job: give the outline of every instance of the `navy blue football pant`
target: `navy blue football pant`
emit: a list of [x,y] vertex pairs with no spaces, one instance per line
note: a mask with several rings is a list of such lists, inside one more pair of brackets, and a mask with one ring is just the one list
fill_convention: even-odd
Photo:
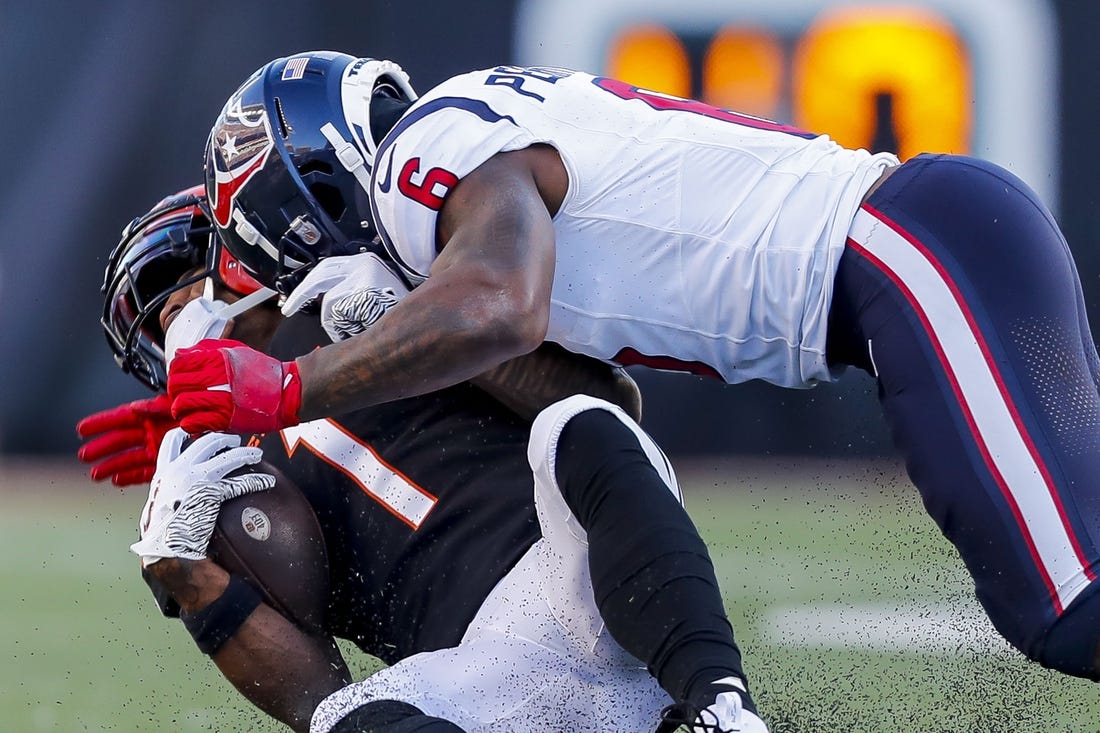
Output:
[[830,316],[828,352],[830,362],[860,367],[877,376],[879,395],[896,442],[928,512],[958,551],[974,579],[977,596],[1000,633],[1032,660],[1072,675],[1100,679],[1096,665],[1100,625],[1100,583],[1096,581],[1100,534],[1100,367],[1087,322],[1079,279],[1066,243],[1049,211],[1023,182],[994,164],[964,157],[924,155],[903,164],[868,199],[854,221],[837,274]]

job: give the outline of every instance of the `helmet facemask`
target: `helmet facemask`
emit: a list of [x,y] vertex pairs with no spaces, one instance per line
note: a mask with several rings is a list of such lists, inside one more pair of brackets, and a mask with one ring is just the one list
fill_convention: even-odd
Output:
[[123,370],[154,391],[163,390],[166,385],[166,368],[163,348],[164,336],[159,319],[161,309],[172,294],[205,278],[211,273],[205,261],[214,230],[203,210],[202,187],[195,187],[164,200],[145,215],[134,220],[123,231],[120,241],[110,256],[101,290],[104,295],[104,305],[101,323],[116,361]]
[[211,290],[215,282],[240,298],[227,308],[227,314],[236,315],[271,296],[219,243],[203,195],[203,186],[197,186],[164,199],[148,213],[137,218],[124,229],[119,243],[110,256],[103,283],[104,307],[101,322],[116,361],[123,370],[154,391],[166,388],[165,334],[159,321],[162,309],[173,294],[204,280]]

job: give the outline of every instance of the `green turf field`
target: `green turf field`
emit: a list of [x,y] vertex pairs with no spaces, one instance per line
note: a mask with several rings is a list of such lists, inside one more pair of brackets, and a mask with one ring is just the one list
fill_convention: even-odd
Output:
[[[781,460],[767,467],[756,461],[702,462],[680,470],[690,509],[710,543],[758,701],[774,733],[867,732],[1100,733],[1100,688],[1089,682],[1065,678],[1023,661],[996,638],[969,594],[967,576],[893,466]],[[182,627],[159,617],[137,575],[135,560],[126,550],[145,490],[126,493],[85,483],[77,466],[0,465],[0,584],[0,731],[282,731],[231,691],[192,646]]]

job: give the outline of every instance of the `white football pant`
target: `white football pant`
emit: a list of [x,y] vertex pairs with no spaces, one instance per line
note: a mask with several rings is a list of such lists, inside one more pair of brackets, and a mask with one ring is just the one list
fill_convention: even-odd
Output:
[[534,472],[535,504],[543,535],[491,592],[457,647],[415,655],[326,697],[312,716],[311,733],[327,733],[346,713],[372,701],[390,699],[409,703],[426,714],[451,721],[470,733],[541,733],[578,730],[606,733],[637,733],[656,729],[661,708],[673,702],[637,659],[625,652],[607,633],[595,604],[588,565],[586,535],[568,508],[554,478],[558,437],[570,418],[587,409],[607,409],[630,427],[666,482],[682,501],[675,477],[661,450],[624,412],[604,401],[577,395],[549,407],[538,416],[532,428],[527,456]]

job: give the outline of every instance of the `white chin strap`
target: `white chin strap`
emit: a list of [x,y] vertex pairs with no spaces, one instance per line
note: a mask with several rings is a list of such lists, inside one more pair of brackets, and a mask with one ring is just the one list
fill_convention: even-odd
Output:
[[229,320],[264,302],[278,294],[275,290],[263,287],[260,289],[226,306],[222,312],[223,316]]
[[370,172],[366,167],[364,158],[357,148],[349,141],[345,140],[337,129],[332,123],[328,122],[319,129],[332,146],[338,159],[345,169],[354,176],[363,190],[369,193],[370,189]]

